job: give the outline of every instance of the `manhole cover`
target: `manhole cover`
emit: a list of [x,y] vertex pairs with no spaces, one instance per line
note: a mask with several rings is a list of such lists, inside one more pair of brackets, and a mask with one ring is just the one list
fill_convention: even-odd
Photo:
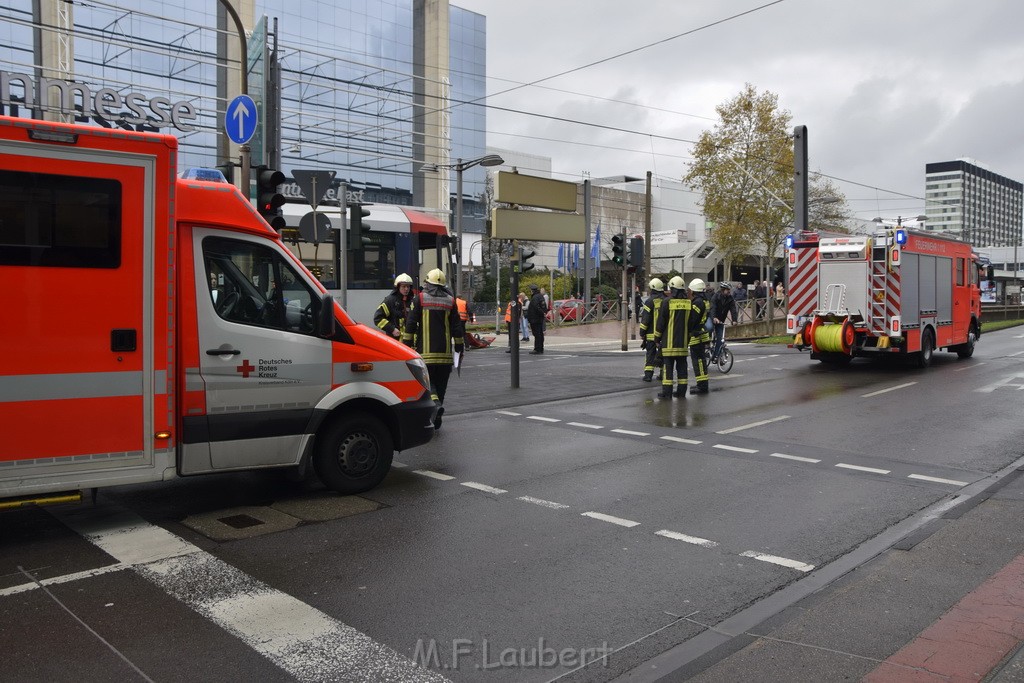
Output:
[[217,520],[236,529],[243,529],[264,524],[264,522],[249,515],[243,514],[240,514],[231,516],[219,518]]

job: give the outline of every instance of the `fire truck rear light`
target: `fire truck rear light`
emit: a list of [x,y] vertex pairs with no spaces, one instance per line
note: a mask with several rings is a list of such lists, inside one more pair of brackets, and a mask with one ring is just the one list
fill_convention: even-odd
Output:
[[155,433],[154,437],[159,440],[166,440],[171,438],[171,432],[167,431],[162,431]]
[[901,316],[893,316],[890,320],[889,328],[890,336],[894,337],[898,337],[902,336],[901,325]]
[[350,364],[351,372],[368,372],[373,370],[373,363],[369,362],[355,362]]
[[797,319],[795,315],[787,315],[786,322],[786,326],[787,334],[795,334],[797,330]]

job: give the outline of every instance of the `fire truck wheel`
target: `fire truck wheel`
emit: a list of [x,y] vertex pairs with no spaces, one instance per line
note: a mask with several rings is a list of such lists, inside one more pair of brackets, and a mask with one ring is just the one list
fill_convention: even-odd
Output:
[[384,423],[378,418],[366,413],[355,413],[332,421],[324,427],[318,435],[314,455],[314,466],[318,476],[325,485],[344,496],[364,492],[378,485],[390,469],[394,450],[391,434]]
[[960,359],[966,359],[972,357],[974,352],[977,338],[976,329],[972,324],[969,333],[967,342],[956,347],[955,350]]
[[922,333],[921,344],[921,349],[917,356],[917,364],[919,368],[927,368],[931,363],[935,347],[934,334],[931,329],[927,329]]

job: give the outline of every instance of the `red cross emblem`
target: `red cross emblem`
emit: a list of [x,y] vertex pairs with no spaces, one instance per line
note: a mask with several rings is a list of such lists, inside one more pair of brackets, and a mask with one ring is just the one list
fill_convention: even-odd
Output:
[[248,378],[249,374],[257,368],[251,365],[247,359],[243,360],[243,364],[239,366],[236,366],[236,371],[241,373],[243,378]]

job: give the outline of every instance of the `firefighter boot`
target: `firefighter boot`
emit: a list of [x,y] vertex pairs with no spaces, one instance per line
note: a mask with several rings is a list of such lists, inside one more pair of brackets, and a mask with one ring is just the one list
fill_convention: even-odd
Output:
[[686,398],[687,386],[686,384],[679,384],[675,390],[675,394],[674,394],[676,398]]
[[709,388],[707,382],[698,382],[697,385],[691,388],[690,391],[691,394],[709,394]]
[[442,424],[442,417],[444,413],[444,406],[439,406],[434,417],[433,424],[435,431],[440,429]]
[[652,380],[653,374],[653,370],[645,370],[642,380],[645,382],[651,382]]
[[671,399],[673,394],[673,388],[671,384],[663,384],[661,392],[658,397],[662,399]]

